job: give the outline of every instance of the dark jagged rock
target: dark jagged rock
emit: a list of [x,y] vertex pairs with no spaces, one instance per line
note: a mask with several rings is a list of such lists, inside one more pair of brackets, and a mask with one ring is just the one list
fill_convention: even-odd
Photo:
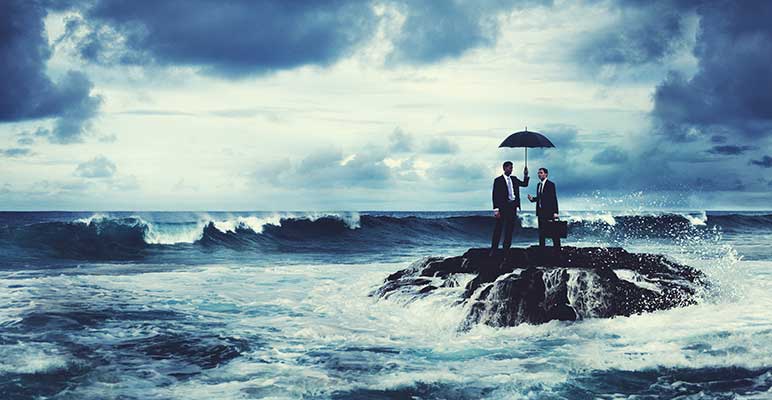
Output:
[[389,275],[382,286],[370,294],[384,299],[396,295],[411,301],[429,295],[441,288],[453,288],[467,282],[457,302],[467,313],[461,329],[467,329],[479,323],[497,327],[514,326],[523,323],[539,324],[553,320],[574,320],[593,317],[604,318],[629,315],[695,304],[697,290],[708,285],[703,273],[693,268],[673,262],[662,255],[630,253],[621,248],[584,248],[564,247],[558,255],[550,248],[529,247],[500,251],[491,256],[488,249],[470,249],[462,256],[446,258],[430,257],[417,261],[407,268]]

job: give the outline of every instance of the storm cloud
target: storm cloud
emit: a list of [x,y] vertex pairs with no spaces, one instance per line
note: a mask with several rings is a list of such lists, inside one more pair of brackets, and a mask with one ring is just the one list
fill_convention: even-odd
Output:
[[706,2],[695,9],[700,16],[699,29],[694,54],[698,60],[698,71],[693,77],[687,77],[679,73],[673,73],[657,86],[654,96],[655,103],[653,113],[660,133],[672,139],[683,142],[716,135],[733,136],[749,139],[768,138],[772,133],[772,77],[770,70],[772,61],[772,2]]
[[222,2],[170,0],[141,6],[125,0],[99,0],[94,2],[83,2],[79,5],[83,18],[69,20],[65,37],[75,40],[78,53],[83,59],[100,64],[157,65],[184,65],[197,67],[205,73],[230,78],[234,78],[309,65],[325,66],[351,54],[365,42],[373,38],[379,27],[388,20],[388,14],[375,12],[378,7],[396,10],[405,22],[386,39],[392,42],[393,48],[386,58],[389,63],[429,64],[460,56],[471,49],[493,45],[500,34],[499,17],[516,9],[552,4],[552,0],[488,0],[476,2],[387,0],[383,1],[336,0],[325,1],[239,0]]
[[136,64],[183,65],[199,67],[206,73],[227,77],[238,77],[307,65],[327,65],[350,53],[355,46],[372,35],[377,23],[371,4],[363,1],[257,1],[241,0],[222,2],[175,0],[141,4],[120,0],[100,0],[82,10],[84,19],[71,23],[68,30],[71,36],[76,36],[79,54],[86,60],[104,64]]
[[93,85],[83,73],[76,71],[70,71],[55,81],[47,75],[46,64],[52,53],[45,34],[44,19],[48,13],[41,2],[10,0],[2,2],[0,16],[0,75],[0,122],[15,122],[49,118],[54,118],[54,128],[44,134],[54,143],[71,143],[81,141],[91,120],[96,114],[102,101],[100,97],[92,94]]
[[[662,191],[679,197],[733,190],[726,199],[762,198],[757,181],[768,182],[772,161],[767,150],[772,143],[772,34],[767,24],[772,18],[769,2],[624,0],[567,2],[527,0],[440,1],[366,0],[293,1],[265,0],[132,2],[124,0],[10,1],[0,2],[0,72],[4,73],[0,103],[0,163],[21,174],[2,176],[19,193],[41,176],[84,185],[82,192],[113,194],[105,203],[126,198],[116,190],[145,189],[143,206],[165,201],[168,207],[287,207],[286,201],[297,198],[295,207],[348,207],[366,205],[376,208],[405,207],[488,208],[490,181],[506,158],[516,162],[516,174],[522,175],[523,149],[496,149],[506,134],[527,124],[551,138],[557,148],[529,150],[528,159],[532,177],[539,166],[548,167],[564,198],[590,198]],[[164,192],[172,187],[198,195],[174,197]],[[65,149],[48,143],[81,143]],[[52,182],[50,192],[65,191]],[[109,97],[103,110],[100,92]],[[99,133],[90,128],[99,117]]]
[[752,160],[751,159],[750,164],[758,166],[765,168],[772,168],[772,157],[766,155],[761,158],[762,159],[756,160]]
[[628,158],[627,154],[622,149],[617,146],[609,146],[593,156],[592,161],[597,164],[607,165],[614,164],[618,164],[626,162]]
[[498,37],[500,28],[498,18],[501,13],[510,12],[516,8],[524,8],[542,5],[551,5],[552,1],[520,0],[485,0],[472,2],[446,1],[395,1],[406,20],[394,40],[394,49],[390,56],[391,62],[404,62],[420,64],[431,63],[462,55],[466,52],[477,47],[493,45]]
[[652,1],[648,2],[628,1],[620,1],[610,5],[611,11],[618,17],[611,22],[578,38],[573,53],[574,59],[578,61],[581,67],[587,69],[598,69],[605,66],[631,65],[636,66],[659,63],[682,47],[687,40],[686,36],[687,30],[685,18],[686,13],[693,4],[687,1]]
[[[666,65],[669,71],[654,89],[652,117],[655,132],[670,140],[688,142],[707,139],[717,143],[724,143],[729,136],[743,139],[765,139],[772,136],[772,77],[770,67],[772,60],[772,3],[763,1],[721,1],[689,0],[683,1],[661,0],[655,1],[619,0],[608,4],[613,20],[579,37],[574,48],[572,62],[599,75],[606,67],[617,66],[632,68],[665,63],[679,52],[693,56],[697,63],[693,75],[689,70],[675,65]],[[697,19],[696,36],[690,38],[689,21]],[[727,154],[728,147],[712,149],[717,154]],[[739,150],[744,143],[735,143]]]
[[735,145],[721,145],[715,146],[707,151],[712,154],[723,155],[737,155],[742,154],[748,151],[755,149],[755,146],[749,146],[745,145],[741,146]]

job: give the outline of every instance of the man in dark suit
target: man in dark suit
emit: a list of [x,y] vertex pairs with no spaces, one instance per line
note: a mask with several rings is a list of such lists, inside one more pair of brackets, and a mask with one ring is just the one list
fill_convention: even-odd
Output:
[[[546,242],[545,238],[547,237],[546,226],[552,221],[558,218],[558,202],[556,192],[556,187],[554,183],[548,179],[548,170],[540,167],[537,174],[540,181],[537,185],[537,196],[535,197],[528,195],[529,200],[536,203],[536,214],[538,219],[539,241],[540,247],[544,247]],[[553,245],[556,250],[560,250],[560,236],[552,237]]]
[[492,239],[492,246],[490,254],[493,255],[498,246],[501,236],[502,229],[504,229],[504,237],[503,248],[507,250],[511,246],[513,230],[517,216],[517,209],[520,208],[520,200],[519,187],[527,187],[529,182],[528,169],[524,167],[524,177],[523,181],[512,175],[513,165],[511,161],[507,161],[503,163],[504,174],[494,179],[492,195],[494,214],[496,221]]

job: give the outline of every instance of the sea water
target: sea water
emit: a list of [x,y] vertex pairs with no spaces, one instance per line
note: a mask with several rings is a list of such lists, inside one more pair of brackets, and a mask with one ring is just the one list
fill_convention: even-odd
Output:
[[[467,332],[459,332],[465,306],[455,304],[464,287],[439,289],[421,300],[378,299],[368,295],[391,273],[422,257],[459,255],[469,247],[488,246],[494,219],[484,212],[424,213],[85,213],[0,213],[0,399],[265,399],[520,399],[772,398],[772,212],[567,213],[571,235],[564,244],[578,246],[621,246],[630,251],[660,253],[704,271],[713,283],[694,306],[634,316],[498,328],[479,326]],[[525,213],[515,235],[516,247],[535,243],[534,215]]]

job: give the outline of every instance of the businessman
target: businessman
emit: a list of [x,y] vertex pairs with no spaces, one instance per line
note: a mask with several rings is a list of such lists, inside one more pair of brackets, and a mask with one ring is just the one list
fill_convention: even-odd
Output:
[[516,177],[512,176],[513,164],[510,160],[503,163],[503,174],[495,179],[493,185],[492,198],[495,218],[496,222],[493,234],[490,255],[494,255],[501,238],[502,228],[504,231],[503,249],[507,249],[511,246],[513,230],[517,216],[517,209],[520,208],[520,198],[519,187],[527,187],[529,182],[528,169],[524,168],[524,177],[522,181]]
[[[558,218],[558,202],[556,192],[556,187],[554,183],[548,179],[548,172],[547,168],[539,168],[537,175],[540,181],[537,185],[537,196],[535,197],[528,195],[529,200],[536,203],[536,213],[538,220],[539,242],[539,247],[544,247],[547,235],[547,225],[552,221]],[[553,236],[552,239],[555,250],[560,250],[560,236]]]

